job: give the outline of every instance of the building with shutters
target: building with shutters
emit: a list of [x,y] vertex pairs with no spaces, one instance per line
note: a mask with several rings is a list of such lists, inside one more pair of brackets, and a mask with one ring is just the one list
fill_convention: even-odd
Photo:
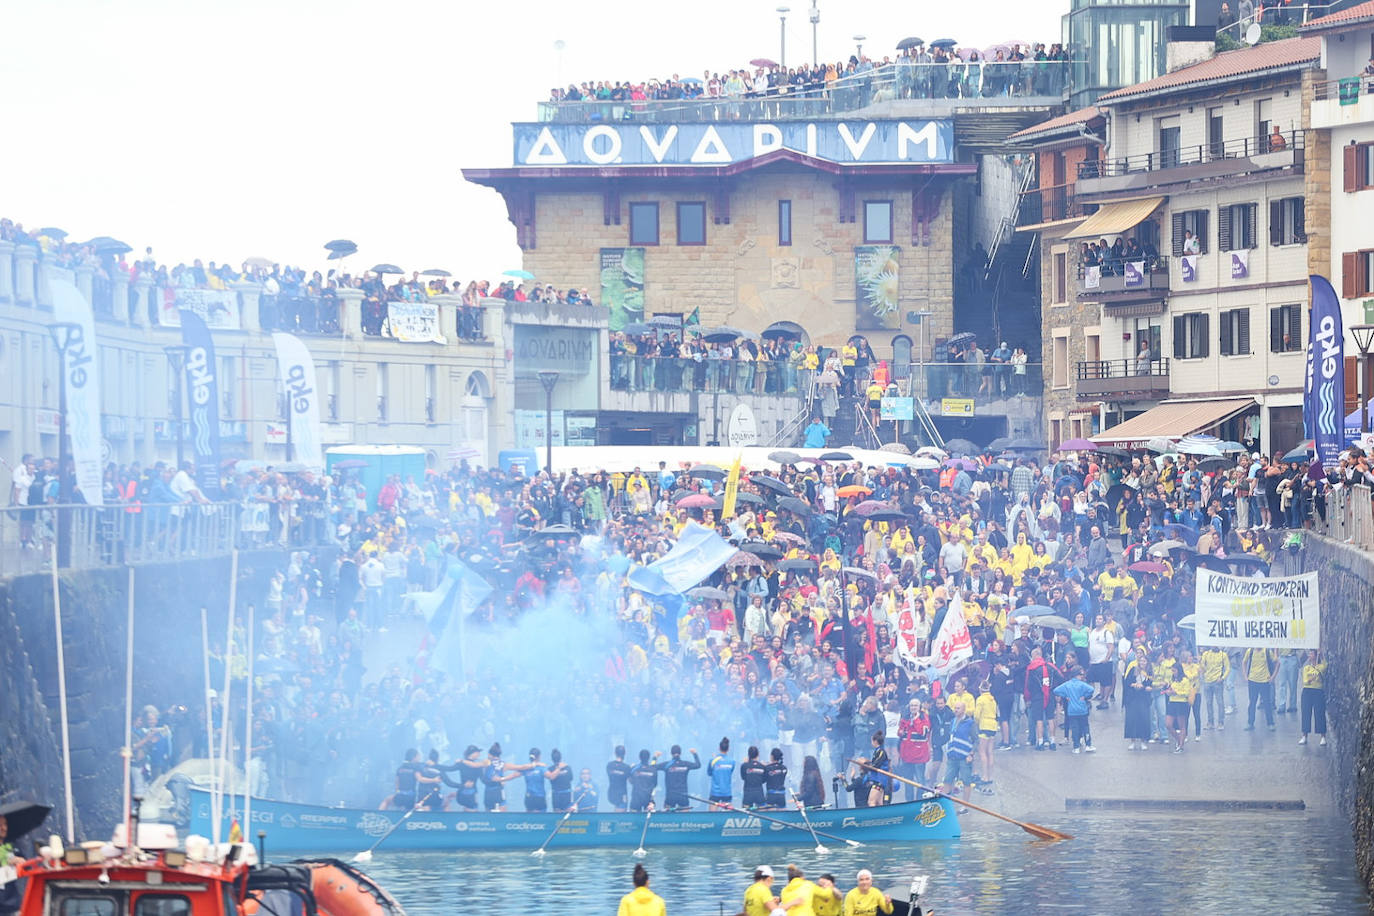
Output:
[[[1099,442],[1138,445],[1157,436],[1177,437],[1201,431],[1244,442],[1257,451],[1283,450],[1300,440],[1308,284],[1304,91],[1317,81],[1320,41],[1299,37],[1218,54],[1206,37],[1184,29],[1169,46],[1170,71],[1154,79],[1104,94],[1096,103],[1105,118],[1106,146],[1101,157],[1079,161],[1072,192],[1073,215],[1041,230],[1050,266],[1045,299],[1072,287],[1075,300],[1100,306],[1099,324],[1085,328],[1068,321],[1047,328],[1044,357],[1051,380],[1068,385],[1048,369],[1059,357],[1060,341],[1096,331],[1072,369],[1074,400],[1096,406]],[[1075,429],[1061,425],[1057,437],[1066,439]]]

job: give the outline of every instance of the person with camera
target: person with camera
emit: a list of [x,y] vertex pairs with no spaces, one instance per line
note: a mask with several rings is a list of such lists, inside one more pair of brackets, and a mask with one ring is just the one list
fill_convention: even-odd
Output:
[[133,776],[133,795],[144,795],[148,787],[169,767],[172,748],[172,733],[170,727],[160,724],[160,711],[151,704],[144,707],[133,731],[131,769]]

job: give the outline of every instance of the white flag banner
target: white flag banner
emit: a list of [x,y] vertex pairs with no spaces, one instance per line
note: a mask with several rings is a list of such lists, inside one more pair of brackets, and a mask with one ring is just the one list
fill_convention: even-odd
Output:
[[1238,577],[1206,569],[1198,569],[1196,577],[1195,630],[1197,644],[1228,648],[1261,647],[1267,649],[1316,649],[1320,647],[1320,601],[1318,572],[1288,577]]
[[87,505],[103,506],[102,433],[99,383],[100,377],[93,314],[90,304],[76,286],[61,277],[48,274],[55,321],[73,325],[67,344],[63,369],[66,376],[67,426],[75,472],[75,482]]
[[299,338],[289,333],[273,332],[273,338],[277,353],[279,371],[288,402],[291,442],[294,459],[308,468],[321,469],[324,465],[320,417],[320,400],[313,359],[307,348]]
[[964,613],[961,593],[955,590],[939,630],[931,644],[931,655],[919,661],[922,665],[932,669],[939,675],[947,675],[960,668],[973,658],[971,638]]

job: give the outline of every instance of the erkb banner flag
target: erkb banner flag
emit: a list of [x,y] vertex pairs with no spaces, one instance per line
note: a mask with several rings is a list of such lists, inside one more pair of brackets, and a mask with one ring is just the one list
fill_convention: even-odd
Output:
[[316,382],[316,372],[312,356],[300,339],[290,333],[276,332],[272,335],[275,344],[280,377],[289,407],[289,422],[293,458],[308,468],[317,469],[324,467],[320,414],[320,397]]
[[1317,459],[1327,470],[1335,466],[1344,447],[1345,388],[1344,357],[1344,336],[1340,302],[1330,282],[1322,276],[1311,275],[1312,300],[1304,395],[1304,419],[1312,434]]
[[216,363],[213,341],[204,319],[198,313],[183,309],[180,313],[183,341],[186,348],[185,367],[186,395],[189,408],[191,442],[195,458],[195,481],[202,494],[211,500],[221,496],[220,478],[219,401],[216,377]]
[[66,376],[67,408],[66,422],[75,472],[75,482],[87,505],[103,505],[101,448],[102,432],[99,383],[100,378],[92,307],[86,298],[74,284],[50,273],[48,279],[56,321],[72,325],[67,341],[63,370]]

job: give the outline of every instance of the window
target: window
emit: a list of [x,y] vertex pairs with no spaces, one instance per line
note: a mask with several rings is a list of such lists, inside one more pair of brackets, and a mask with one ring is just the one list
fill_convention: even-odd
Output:
[[1257,203],[1246,203],[1220,207],[1218,213],[1218,248],[1224,252],[1256,248],[1256,227]]
[[1250,324],[1248,307],[1239,309],[1223,310],[1220,315],[1220,344],[1219,351],[1221,355],[1250,355]]
[[655,202],[630,202],[629,207],[629,244],[637,246],[655,246],[659,244],[659,205]]
[[792,246],[792,208],[790,200],[778,200],[778,246]]
[[1263,99],[1255,102],[1255,135],[1258,152],[1265,153],[1270,152],[1270,138],[1272,122],[1272,99]]
[[1055,336],[1053,340],[1052,363],[1052,384],[1054,388],[1065,388],[1069,384],[1068,361],[1068,338],[1064,336]]
[[387,363],[377,363],[376,368],[376,393],[378,420],[385,423],[388,417],[389,373],[389,367]]
[[1142,343],[1148,342],[1150,346],[1150,358],[1155,361],[1162,358],[1162,327],[1151,323],[1151,319],[1137,317],[1134,332],[1134,338],[1136,342],[1136,351],[1138,352]]
[[1223,108],[1215,107],[1208,110],[1207,115],[1207,139],[1210,159],[1219,159],[1225,157],[1225,149],[1223,123]]
[[1198,254],[1208,253],[1208,224],[1209,210],[1192,210],[1172,213],[1171,226],[1172,235],[1171,244],[1173,256],[1177,257],[1185,254],[1185,240],[1189,231],[1197,240]]
[[116,900],[111,897],[99,896],[72,896],[63,898],[57,911],[60,916],[117,916],[120,908]]
[[1090,362],[1099,362],[1101,359],[1101,339],[1099,334],[1089,334],[1085,332],[1085,361]]
[[888,243],[893,242],[893,205],[891,201],[864,201],[864,240],[865,244]]
[[1355,251],[1342,253],[1342,297],[1348,299],[1368,295],[1374,292],[1374,255],[1374,250]]
[[149,895],[145,894],[139,898],[135,906],[133,916],[190,916],[191,910],[189,899],[184,896],[167,894]]
[[696,246],[706,244],[706,210],[704,202],[679,202],[676,207],[677,244],[681,246],[688,245]]
[[339,394],[341,382],[341,370],[339,361],[330,361],[327,365],[326,375],[327,385],[327,415],[329,420],[334,421],[339,419]]
[[1173,358],[1180,359],[1206,358],[1209,354],[1209,316],[1203,312],[1173,316]]
[[1293,304],[1275,307],[1270,309],[1270,351],[1276,353],[1302,351],[1303,347],[1302,324],[1302,316],[1303,306]]
[[1304,221],[1304,199],[1299,196],[1270,201],[1270,244],[1276,246],[1298,244],[1306,241]]
[[427,363],[424,367],[425,397],[425,407],[426,423],[436,423],[437,405],[437,365]]
[[1160,120],[1158,129],[1159,145],[1159,168],[1170,168],[1178,166],[1180,162],[1181,129],[1178,117]]
[[1352,144],[1343,147],[1343,188],[1345,192],[1354,192],[1374,186],[1374,150],[1374,143]]
[[1061,304],[1067,302],[1067,253],[1054,253],[1052,269],[1053,273],[1053,304]]

